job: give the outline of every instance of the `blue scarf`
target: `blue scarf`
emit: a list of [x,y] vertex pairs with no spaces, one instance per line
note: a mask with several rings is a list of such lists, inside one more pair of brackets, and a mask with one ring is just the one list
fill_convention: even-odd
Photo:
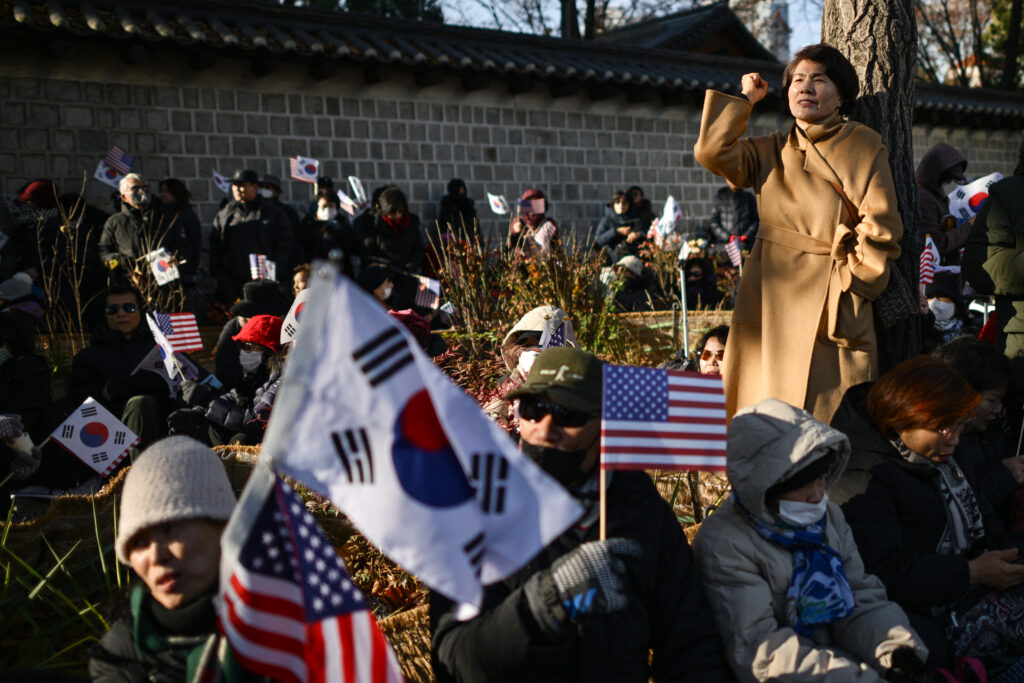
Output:
[[817,626],[833,623],[852,614],[855,603],[852,591],[844,570],[842,559],[836,550],[827,545],[825,538],[826,515],[817,523],[801,528],[790,527],[782,524],[768,524],[759,519],[743,506],[734,492],[733,496],[737,507],[758,534],[766,540],[790,551],[793,559],[793,576],[786,595],[786,610],[789,624],[798,635],[809,636]]

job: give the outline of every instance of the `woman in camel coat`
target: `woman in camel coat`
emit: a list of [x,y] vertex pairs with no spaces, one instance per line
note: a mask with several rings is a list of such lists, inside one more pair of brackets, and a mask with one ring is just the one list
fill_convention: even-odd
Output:
[[[753,105],[767,94],[767,83],[757,74],[744,75],[740,98],[708,90],[695,157],[707,169],[741,187],[752,187],[757,195],[761,225],[755,246],[747,262],[737,298],[730,334],[730,363],[725,376],[728,414],[766,398],[776,398],[812,412],[820,421],[829,422],[847,387],[877,378],[877,347],[871,304],[888,283],[889,262],[898,258],[902,224],[886,149],[877,133],[840,115],[854,106],[858,88],[855,70],[838,51],[824,44],[801,49],[784,72],[783,83],[795,122],[790,131],[757,138],[743,138]],[[841,187],[860,216],[851,216],[835,186]]]

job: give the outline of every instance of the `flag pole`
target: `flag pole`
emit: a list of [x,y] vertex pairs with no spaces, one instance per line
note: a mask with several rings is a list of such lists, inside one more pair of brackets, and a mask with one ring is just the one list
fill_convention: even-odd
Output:
[[600,470],[599,475],[599,540],[606,540],[606,469],[599,463]]
[[1021,451],[1022,441],[1024,441],[1024,420],[1022,420],[1022,423],[1015,455],[1019,457],[1021,455]]

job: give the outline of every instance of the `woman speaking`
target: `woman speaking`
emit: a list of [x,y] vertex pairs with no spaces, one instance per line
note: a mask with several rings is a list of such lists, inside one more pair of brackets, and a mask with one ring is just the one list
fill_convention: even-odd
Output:
[[782,86],[795,121],[790,130],[761,137],[743,137],[753,105],[765,97],[769,85],[756,72],[742,76],[742,97],[707,91],[695,157],[707,169],[741,187],[752,187],[757,195],[761,226],[740,285],[730,332],[730,362],[724,374],[728,414],[766,398],[775,398],[806,409],[827,424],[847,387],[878,377],[877,347],[871,302],[887,287],[890,261],[899,257],[902,228],[887,152],[877,132],[842,117],[854,106],[859,88],[855,69],[837,49],[821,44],[802,48],[785,69]]

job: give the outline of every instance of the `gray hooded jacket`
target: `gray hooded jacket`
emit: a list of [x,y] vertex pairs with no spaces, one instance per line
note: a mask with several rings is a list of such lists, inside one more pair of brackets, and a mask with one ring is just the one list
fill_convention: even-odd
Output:
[[694,542],[702,579],[732,669],[740,681],[821,681],[881,681],[882,671],[890,666],[891,653],[899,647],[913,647],[923,661],[928,653],[900,607],[888,600],[882,583],[865,571],[850,530],[838,506],[828,503],[826,541],[839,552],[856,602],[852,615],[814,631],[810,637],[799,636],[788,626],[785,602],[793,571],[791,552],[760,537],[741,512],[732,505],[736,495],[756,517],[771,524],[779,521],[764,495],[771,486],[789,478],[814,461],[835,451],[839,456],[826,481],[830,487],[840,476],[851,452],[846,436],[818,421],[809,413],[772,398],[736,413],[728,432],[727,471],[734,493],[722,508],[704,522]]

